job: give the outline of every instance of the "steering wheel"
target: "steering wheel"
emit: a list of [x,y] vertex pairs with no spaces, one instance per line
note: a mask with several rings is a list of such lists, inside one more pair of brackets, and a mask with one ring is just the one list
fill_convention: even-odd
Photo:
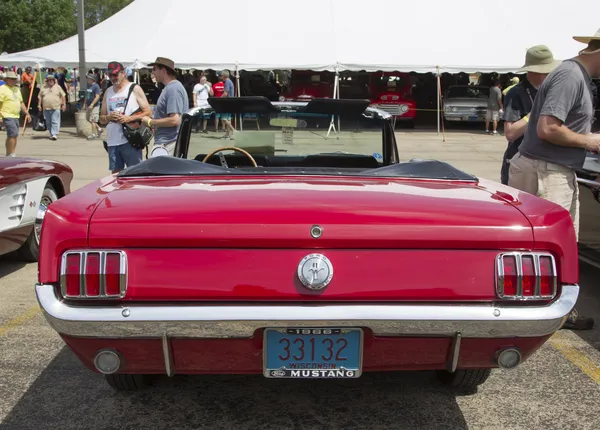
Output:
[[[258,166],[254,158],[246,151],[240,148],[232,146],[227,146],[218,148],[210,153],[206,155],[202,162],[205,163],[215,154],[225,150],[233,150],[241,153],[248,157],[252,163],[254,167],[258,167]],[[228,168],[228,166],[225,157],[221,154],[219,154],[222,167]]]

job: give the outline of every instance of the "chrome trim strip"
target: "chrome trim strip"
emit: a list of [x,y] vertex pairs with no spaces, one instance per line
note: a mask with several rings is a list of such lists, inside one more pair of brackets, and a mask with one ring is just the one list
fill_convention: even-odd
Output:
[[169,377],[173,376],[173,366],[172,353],[169,340],[166,334],[162,338],[162,343],[163,351],[165,366],[166,373]]
[[566,285],[562,287],[562,293],[553,303],[537,306],[527,306],[513,302],[434,305],[414,304],[339,304],[330,303],[316,304],[300,304],[296,303],[275,305],[261,304],[220,305],[211,303],[167,305],[155,304],[127,304],[125,314],[123,302],[102,306],[89,306],[86,299],[76,304],[66,303],[57,295],[55,286],[37,284],[36,289],[37,299],[49,324],[57,331],[66,335],[102,338],[161,337],[167,334],[171,337],[208,338],[248,338],[253,336],[256,330],[266,327],[292,326],[297,327],[368,327],[378,336],[421,335],[451,337],[460,332],[463,338],[539,337],[554,333],[562,326],[577,300],[579,293],[579,285]]
[[461,342],[462,337],[460,332],[457,332],[453,338],[449,356],[447,364],[447,370],[452,373],[456,371],[458,364],[460,350]]

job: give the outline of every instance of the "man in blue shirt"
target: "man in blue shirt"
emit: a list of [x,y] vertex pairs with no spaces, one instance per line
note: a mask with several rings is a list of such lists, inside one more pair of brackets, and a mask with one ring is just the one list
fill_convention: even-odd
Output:
[[152,118],[146,117],[142,117],[142,122],[148,126],[154,128],[154,142],[160,150],[155,147],[152,151],[153,155],[168,155],[169,149],[176,141],[181,120],[183,113],[189,109],[189,101],[186,89],[181,82],[177,80],[174,62],[168,58],[158,57],[155,62],[148,65],[154,68],[152,72],[157,82],[165,86],[158,99]]
[[[235,97],[235,92],[234,85],[230,78],[229,72],[226,70],[224,70],[221,75],[223,79],[224,85],[224,92],[222,97]],[[226,133],[222,138],[233,140],[235,130],[231,122],[232,114],[221,114],[221,119],[225,127]]]

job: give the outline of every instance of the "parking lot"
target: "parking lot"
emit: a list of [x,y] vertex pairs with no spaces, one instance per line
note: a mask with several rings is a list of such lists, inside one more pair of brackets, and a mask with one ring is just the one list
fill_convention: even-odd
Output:
[[[47,324],[39,312],[33,286],[36,281],[37,266],[4,259],[0,263],[0,429],[130,429],[146,428],[269,429],[345,429],[350,428],[383,429],[414,428],[529,429],[600,428],[600,325],[591,331],[580,332],[560,331],[529,360],[513,371],[496,371],[475,395],[457,396],[437,383],[432,372],[409,372],[365,374],[358,380],[330,381],[269,380],[261,376],[190,376],[160,377],[151,388],[135,393],[116,393],[106,384],[101,376],[88,371],[64,345],[61,339]],[[434,131],[400,130],[396,132],[401,159],[434,158],[450,162],[457,167],[481,177],[499,181],[501,158],[507,143],[502,136],[486,136],[479,130],[447,132],[444,140]],[[75,136],[75,128],[64,128],[58,141],[52,143],[44,133],[27,132],[19,140],[17,155],[59,160],[69,164],[74,170],[73,190],[108,174],[106,155],[100,141],[89,141]],[[580,283],[582,292],[578,307],[581,313],[593,316],[600,323],[600,269],[582,262]],[[0,141],[4,142],[5,134],[0,132]],[[215,140],[215,147],[225,144]],[[361,139],[371,138],[366,132]]]

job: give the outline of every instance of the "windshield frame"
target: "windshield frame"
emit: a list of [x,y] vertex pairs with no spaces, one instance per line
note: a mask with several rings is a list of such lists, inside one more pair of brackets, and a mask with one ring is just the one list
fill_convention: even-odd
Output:
[[[383,110],[369,106],[365,110],[361,115],[366,118],[376,118],[381,121],[382,127],[381,141],[382,157],[383,166],[399,163],[399,154],[392,120],[394,116]],[[220,114],[220,110],[211,107],[195,107],[190,109],[182,115],[181,122],[174,150],[174,157],[187,159],[191,137],[192,128],[196,117],[202,114],[215,112]],[[272,112],[283,112],[286,110],[297,110],[307,106],[312,102],[329,101],[334,99],[314,99],[310,102],[286,101],[272,102],[263,97],[241,96],[243,97],[231,97],[229,101],[236,101],[259,102],[269,107]],[[234,114],[245,113],[254,113],[249,111],[247,112],[242,108],[239,112],[233,112]],[[339,103],[343,104],[344,99],[335,99]],[[349,103],[356,103],[356,100],[348,100]],[[212,98],[208,98],[209,105]]]

